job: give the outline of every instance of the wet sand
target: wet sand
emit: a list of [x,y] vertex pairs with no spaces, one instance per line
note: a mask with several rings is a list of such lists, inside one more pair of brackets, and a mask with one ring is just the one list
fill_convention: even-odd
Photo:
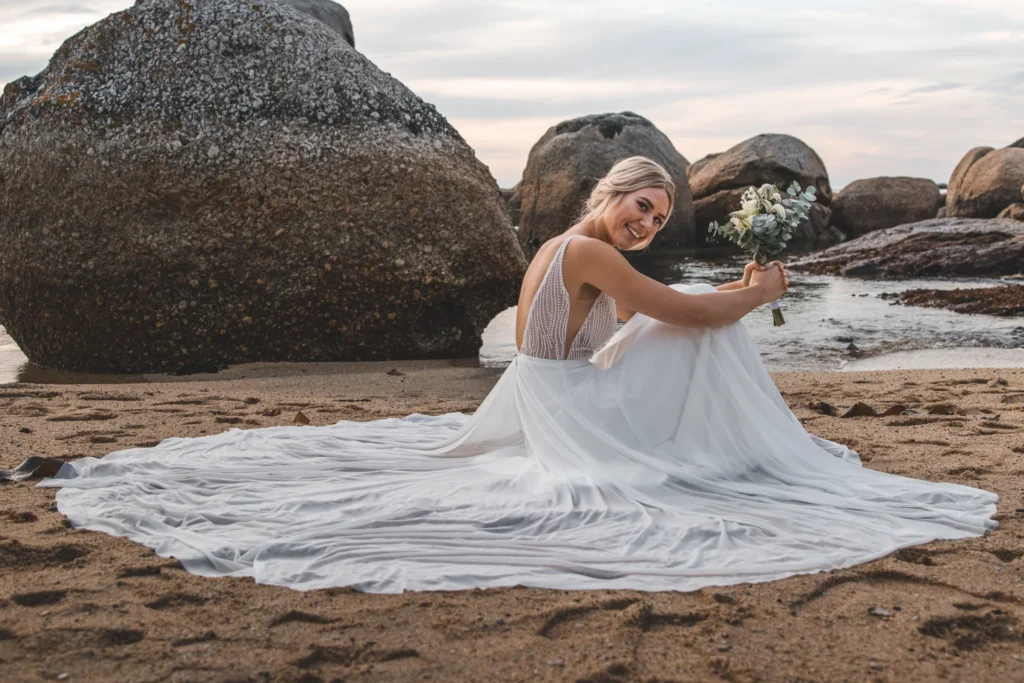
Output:
[[[211,579],[194,576],[144,547],[102,534],[71,529],[52,507],[54,491],[25,482],[0,487],[0,681],[55,680],[64,673],[72,681],[652,681],[1022,680],[1024,654],[1024,369],[775,374],[776,382],[808,430],[859,449],[867,467],[920,478],[979,486],[1000,493],[999,529],[981,539],[927,544],[851,569],[769,583],[705,589],[694,593],[644,593],[633,591],[561,591],[519,588],[371,596],[343,588],[305,593],[254,584],[250,579]],[[275,366],[241,376],[192,376],[139,385],[0,385],[0,468],[10,468],[31,454],[70,459],[156,443],[162,438],[290,424],[299,410],[317,426],[347,419],[474,410],[502,371],[442,362],[397,362],[353,367]],[[922,414],[845,419],[820,415],[807,405],[822,400],[843,409],[861,400],[881,410],[901,402]],[[948,404],[953,414],[926,414],[927,405]]]

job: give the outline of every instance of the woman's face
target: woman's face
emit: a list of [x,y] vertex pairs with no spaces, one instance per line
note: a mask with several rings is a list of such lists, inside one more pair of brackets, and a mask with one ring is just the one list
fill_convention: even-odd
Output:
[[646,247],[666,222],[670,204],[667,192],[662,188],[646,188],[621,196],[617,201],[610,203],[601,216],[611,244],[621,250],[632,250]]

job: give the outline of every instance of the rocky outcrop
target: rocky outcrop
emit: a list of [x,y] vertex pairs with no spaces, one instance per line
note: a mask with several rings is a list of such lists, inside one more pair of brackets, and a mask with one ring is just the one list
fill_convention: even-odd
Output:
[[843,238],[842,233],[830,228],[832,192],[824,162],[810,147],[795,137],[777,134],[763,134],[747,140],[722,153],[709,155],[691,166],[689,180],[695,203],[698,244],[709,244],[707,229],[711,221],[725,222],[730,213],[739,209],[739,197],[746,188],[772,182],[784,189],[795,179],[803,188],[813,186],[817,189],[818,201],[809,218],[798,230],[790,245],[798,249],[819,248],[835,244]]
[[1005,285],[1005,286],[946,290],[922,289],[908,290],[897,295],[899,303],[910,305],[951,310],[958,313],[983,314],[1007,317],[1024,316],[1024,285]]
[[852,182],[835,195],[832,204],[832,223],[851,239],[871,232],[896,226],[935,218],[938,210],[944,203],[938,185],[929,179],[904,177],[876,177]]
[[576,221],[591,190],[617,161],[635,155],[645,156],[661,164],[671,175],[677,187],[673,213],[653,244],[657,247],[689,247],[694,243],[694,222],[693,205],[686,174],[687,161],[674,147],[669,139],[648,120],[632,112],[623,112],[586,116],[562,122],[548,129],[530,151],[522,180],[517,186],[521,211],[519,238],[524,247],[533,247],[564,231]]
[[949,182],[947,212],[949,216],[959,217],[994,218],[1004,209],[1021,198],[1021,186],[1024,182],[1024,148],[1012,147],[996,150],[986,147],[979,147],[969,151],[956,167]]
[[1024,221],[1024,202],[1017,202],[1012,204],[999,213],[998,218],[1002,218],[1021,221]]
[[1024,271],[1024,224],[1012,220],[944,218],[903,225],[875,232],[790,263],[790,269],[811,273],[873,278],[950,277],[988,277],[1014,275]]
[[213,0],[193,4],[150,0],[102,20],[66,41],[40,75],[7,85],[0,110],[0,232],[0,321],[31,360],[44,365],[86,371],[138,372],[201,369],[249,361],[326,361],[470,356],[477,354],[483,329],[498,312],[514,304],[526,264],[493,178],[460,136],[435,109],[369,62],[324,24],[276,2],[258,4]]
[[293,7],[299,11],[312,17],[322,22],[342,37],[351,46],[355,47],[354,33],[349,14],[347,10],[339,4],[330,0],[277,0]]

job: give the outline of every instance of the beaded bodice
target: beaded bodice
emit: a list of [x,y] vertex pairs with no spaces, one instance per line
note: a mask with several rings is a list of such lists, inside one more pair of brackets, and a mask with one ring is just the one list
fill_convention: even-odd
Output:
[[611,337],[614,331],[616,317],[614,301],[602,291],[595,300],[578,333],[572,341],[567,356],[563,357],[567,336],[570,311],[570,296],[564,284],[562,268],[563,255],[567,245],[575,236],[569,236],[559,247],[532,301],[525,326],[520,353],[530,356],[554,360],[587,359]]

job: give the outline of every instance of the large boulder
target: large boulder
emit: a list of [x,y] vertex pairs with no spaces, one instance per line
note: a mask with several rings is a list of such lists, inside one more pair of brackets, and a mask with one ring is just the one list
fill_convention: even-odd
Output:
[[900,225],[935,218],[938,210],[943,204],[943,198],[936,183],[929,179],[904,177],[876,177],[852,182],[835,195],[832,204],[832,223],[850,238],[858,237],[867,233]]
[[1010,220],[985,219],[944,218],[924,221],[876,231],[789,264],[790,269],[813,273],[872,278],[901,279],[919,277],[989,277],[1015,275],[1024,272],[1024,223]]
[[293,7],[299,11],[312,17],[324,23],[348,42],[351,46],[355,47],[354,32],[348,11],[341,5],[330,0],[277,0]]
[[475,356],[484,327],[500,311],[514,304],[526,265],[492,175],[448,122],[432,107],[375,66],[322,23],[277,2],[147,0],[101,21],[65,41],[42,73],[7,85],[0,109],[0,321],[33,362],[83,371],[136,372],[206,368],[247,361],[318,361]]
[[762,134],[741,142],[723,153],[715,155],[690,175],[690,188],[695,198],[702,198],[726,189],[746,188],[752,185],[758,186],[764,183],[774,183],[785,189],[794,179],[805,188],[812,185],[816,188],[820,203],[827,206],[831,204],[832,193],[826,168],[820,157],[802,141],[792,136],[781,134]]
[[1020,200],[1021,186],[1024,181],[1024,148],[1010,147],[997,150],[981,147],[970,150],[957,166],[951,177],[948,192],[948,215],[958,217],[993,218],[1009,205]]
[[690,187],[694,197],[697,225],[698,245],[715,243],[708,238],[707,229],[710,221],[725,222],[730,213],[739,209],[739,197],[746,188],[767,183],[774,183],[784,190],[795,180],[804,188],[812,185],[817,189],[818,202],[811,215],[799,228],[791,243],[794,249],[809,249],[827,247],[843,239],[844,235],[830,226],[831,214],[828,208],[832,201],[832,191],[824,163],[814,150],[795,137],[781,134],[762,134],[742,142],[722,153],[709,155],[692,165],[689,174]]
[[520,204],[519,238],[522,245],[533,247],[566,230],[576,221],[591,190],[617,161],[635,155],[645,156],[661,164],[671,175],[676,185],[675,205],[672,215],[656,240],[657,247],[690,247],[694,240],[694,209],[686,175],[687,160],[675,149],[670,140],[648,120],[632,112],[623,112],[586,116],[562,122],[550,128],[531,149],[515,201]]

